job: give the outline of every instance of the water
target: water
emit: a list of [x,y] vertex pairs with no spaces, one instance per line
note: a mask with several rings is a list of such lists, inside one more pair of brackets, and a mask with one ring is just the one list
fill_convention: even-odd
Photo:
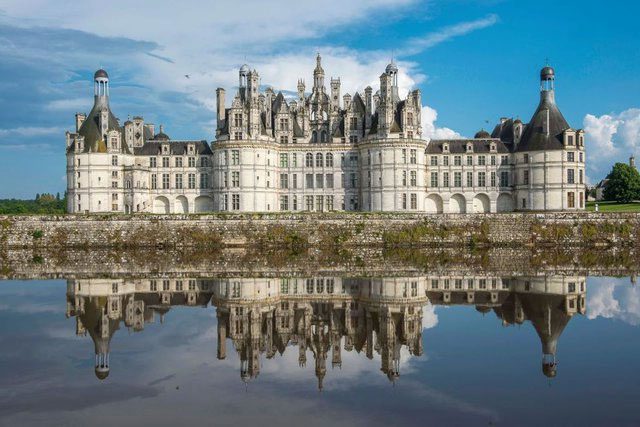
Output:
[[499,275],[490,269],[458,274],[450,268],[426,272],[388,271],[385,276],[367,277],[347,273],[288,274],[280,269],[270,272],[247,272],[236,277],[200,274],[75,274],[63,280],[6,280],[0,286],[0,425],[167,425],[182,423],[225,425],[308,425],[638,425],[640,420],[636,407],[640,389],[640,292],[629,277],[597,277],[578,271],[539,275]]

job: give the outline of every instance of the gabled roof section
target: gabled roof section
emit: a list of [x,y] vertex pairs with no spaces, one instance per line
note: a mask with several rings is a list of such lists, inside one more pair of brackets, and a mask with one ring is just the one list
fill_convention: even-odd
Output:
[[443,146],[445,143],[449,145],[449,153],[454,154],[466,154],[466,150],[467,144],[471,143],[473,146],[473,153],[491,153],[490,149],[491,143],[496,143],[496,149],[495,153],[502,154],[510,152],[505,144],[498,139],[488,140],[466,139],[452,139],[448,140],[431,140],[428,145],[426,152],[428,154],[443,154]]
[[[121,129],[116,118],[112,113],[108,106],[101,103],[96,102],[91,111],[83,123],[78,132],[78,135],[84,137],[84,147],[83,152],[87,153],[91,152],[100,153],[107,153],[107,146],[100,129],[100,114],[103,108],[108,109],[108,131],[115,130],[122,133]],[[128,148],[123,139],[121,142],[122,152],[129,154]]]
[[142,155],[153,156],[161,154],[161,146],[168,143],[170,155],[184,155],[188,154],[188,144],[194,144],[195,153],[201,155],[211,155],[212,153],[211,149],[207,141],[172,141],[168,142],[148,141],[141,147],[134,147],[134,155]]

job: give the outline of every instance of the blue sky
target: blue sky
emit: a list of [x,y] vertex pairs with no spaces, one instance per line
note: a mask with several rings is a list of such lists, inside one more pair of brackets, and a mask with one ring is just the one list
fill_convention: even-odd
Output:
[[502,115],[529,120],[538,102],[538,72],[547,58],[557,71],[557,101],[572,127],[587,129],[588,177],[592,183],[602,179],[615,161],[626,161],[640,145],[640,54],[640,36],[635,25],[640,6],[627,2],[565,1],[467,0],[327,0],[322,3],[281,0],[269,1],[247,0],[240,11],[236,2],[186,0],[179,3],[163,0],[134,2],[113,0],[106,5],[92,1],[0,0],[0,197],[32,197],[36,193],[65,191],[64,130],[72,130],[75,111],[89,112],[92,102],[92,73],[102,65],[111,74],[111,107],[122,122],[130,115],[141,115],[157,125],[162,123],[170,137],[213,140],[215,122],[215,88],[221,86],[234,96],[238,67],[245,61],[260,72],[263,85],[280,90],[294,90],[298,77],[310,82],[316,52],[321,52],[327,76],[342,77],[344,93],[359,90],[370,84],[375,88],[386,63],[393,54],[400,66],[402,91],[417,87],[423,92],[423,125],[426,137],[471,136],[482,127],[492,127]]

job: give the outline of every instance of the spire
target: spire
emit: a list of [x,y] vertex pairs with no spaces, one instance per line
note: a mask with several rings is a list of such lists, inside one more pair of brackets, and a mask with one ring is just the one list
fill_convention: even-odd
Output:
[[324,71],[321,64],[321,59],[322,59],[319,53],[318,52],[316,59],[316,66],[314,70],[314,90],[324,89],[324,75],[325,77]]

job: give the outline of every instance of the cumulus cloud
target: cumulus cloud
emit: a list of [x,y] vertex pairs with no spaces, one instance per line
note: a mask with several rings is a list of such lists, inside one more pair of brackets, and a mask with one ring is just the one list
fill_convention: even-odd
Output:
[[587,138],[587,146],[588,166],[591,175],[596,175],[603,178],[609,171],[613,162],[627,162],[629,155],[638,155],[640,146],[640,109],[632,108],[617,114],[608,114],[597,116],[588,113],[584,119],[583,124]]
[[428,138],[433,139],[458,139],[463,137],[458,132],[446,127],[437,127],[436,122],[438,117],[438,113],[434,108],[424,105],[421,112],[421,121],[423,133],[422,137],[426,139]]
[[604,283],[599,283],[595,286],[590,286],[587,296],[587,317],[590,319],[595,319],[600,317],[610,319],[616,319],[635,326],[640,325],[640,288],[634,286],[630,286],[628,282],[622,280],[606,279]]

